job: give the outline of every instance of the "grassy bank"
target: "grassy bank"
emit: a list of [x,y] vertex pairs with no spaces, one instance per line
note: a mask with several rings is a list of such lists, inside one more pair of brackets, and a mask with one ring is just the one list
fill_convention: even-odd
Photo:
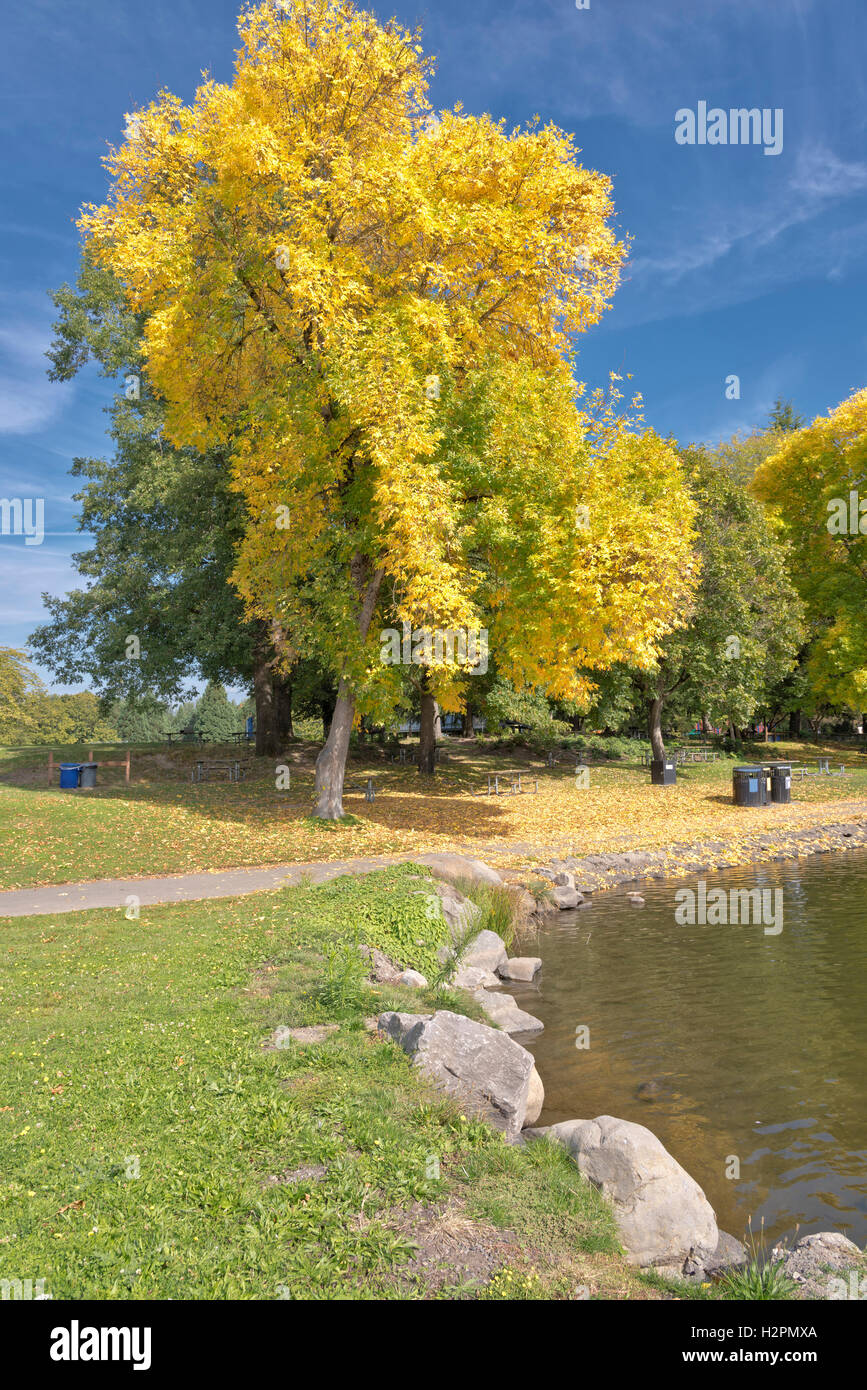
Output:
[[[591,766],[589,788],[577,788],[572,767],[563,764],[551,769],[524,749],[498,753],[454,740],[434,780],[421,779],[414,767],[383,762],[378,749],[357,749],[348,772],[346,806],[354,819],[332,830],[310,821],[315,744],[294,744],[284,759],[293,771],[290,790],[276,788],[273,763],[254,762],[248,782],[191,784],[188,770],[199,749],[134,749],[130,787],[117,768],[100,769],[100,786],[94,792],[70,793],[45,786],[46,751],[0,751],[0,889],[105,878],[162,875],[241,866],[344,859],[358,856],[458,849],[485,858],[495,850],[514,851],[497,863],[544,862],[552,853],[582,855],[604,851],[639,849],[709,839],[732,845],[752,835],[802,828],[833,820],[844,803],[862,803],[867,814],[867,757],[846,748],[770,744],[763,756],[815,759],[821,752],[847,767],[846,776],[794,780],[792,805],[750,809],[732,806],[730,761],[679,768],[677,787],[650,788],[648,769],[624,760]],[[525,788],[538,779],[538,794],[491,796],[472,794],[486,787],[488,774],[521,770]],[[362,793],[368,775],[375,779],[377,799],[366,803]],[[86,750],[63,749],[57,758],[86,757]],[[208,748],[207,756],[237,755],[237,750]]]
[[[620,1258],[610,1212],[558,1147],[540,1144],[509,1148],[495,1132],[431,1089],[398,1048],[366,1031],[363,1019],[386,1008],[473,1010],[472,1002],[434,988],[425,993],[368,984],[357,966],[356,940],[372,940],[399,956],[402,943],[421,941],[415,963],[425,964],[444,930],[425,915],[426,885],[407,867],[314,889],[308,886],[236,901],[145,909],[137,921],[109,911],[0,922],[0,1027],[3,1055],[0,1125],[0,1278],[41,1279],[56,1299],[505,1298],[652,1298],[672,1295],[672,1287],[639,1275]],[[340,1023],[322,1042],[267,1053],[261,1043],[275,1025]]]

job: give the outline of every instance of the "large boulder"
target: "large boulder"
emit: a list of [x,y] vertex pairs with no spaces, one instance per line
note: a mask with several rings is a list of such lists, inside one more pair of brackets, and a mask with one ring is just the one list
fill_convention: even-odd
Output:
[[535,1125],[541,1113],[544,1103],[544,1087],[540,1076],[536,1067],[534,1065],[530,1080],[524,1123],[525,1127]]
[[493,886],[503,886],[503,880],[498,872],[480,860],[458,854],[444,853],[429,853],[416,857],[415,862],[428,866],[437,878],[445,879],[452,883],[468,880],[489,884]]
[[531,1034],[543,1031],[544,1027],[540,1020],[520,1009],[513,997],[507,994],[480,989],[473,992],[473,997],[491,1019],[507,1034],[521,1033]]
[[502,1130],[508,1142],[515,1142],[524,1124],[534,1062],[531,1054],[501,1031],[443,1009],[432,1015],[412,1015],[393,1012],[383,1013],[379,1019],[380,1030],[399,1044],[419,1068],[447,1093],[458,1098],[465,1107]]
[[555,906],[560,910],[570,910],[579,906],[583,900],[582,896],[572,887],[564,886],[555,886],[552,890],[552,899]]
[[461,955],[460,964],[462,968],[474,967],[481,968],[496,974],[507,965],[508,955],[505,943],[497,933],[489,930],[483,930],[477,934]]
[[463,940],[481,918],[481,909],[450,883],[419,877],[418,881],[425,886],[415,891],[429,898],[438,897],[441,914],[448,924],[452,941]]
[[715,1214],[701,1188],[672,1157],[657,1138],[643,1126],[604,1114],[593,1120],[568,1121],[529,1133],[559,1142],[567,1148],[583,1175],[611,1201],[624,1250],[631,1262],[641,1266],[681,1266],[690,1257],[702,1260],[716,1250],[720,1239]]

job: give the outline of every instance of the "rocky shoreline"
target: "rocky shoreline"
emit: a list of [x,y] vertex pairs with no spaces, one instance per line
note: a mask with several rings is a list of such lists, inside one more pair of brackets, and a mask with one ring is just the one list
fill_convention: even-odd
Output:
[[[587,854],[581,857],[549,855],[548,851],[534,852],[530,846],[521,847],[527,857],[523,862],[514,849],[486,847],[486,852],[516,861],[497,870],[500,880],[521,880],[540,875],[540,866],[571,872],[577,892],[590,894],[646,880],[682,877],[755,863],[779,862],[813,855],[844,852],[867,847],[867,804],[859,804],[858,810],[865,820],[850,818],[797,829],[783,829],[762,833],[734,842],[722,839],[675,843],[655,849]],[[463,856],[423,855],[419,862],[432,862]]]
[[[506,1143],[554,1142],[564,1147],[580,1172],[610,1203],[626,1258],[637,1267],[692,1284],[706,1283],[747,1267],[753,1257],[739,1240],[718,1228],[714,1212],[702,1188],[647,1127],[609,1115],[575,1119],[536,1129],[544,1104],[544,1086],[531,1053],[520,1043],[545,1027],[501,988],[512,982],[532,981],[543,967],[540,957],[510,956],[503,938],[491,930],[478,930],[482,910],[456,885],[475,882],[502,887],[503,876],[483,861],[454,854],[432,854],[419,857],[434,877],[419,879],[419,893],[435,892],[454,947],[440,953],[440,963],[449,969],[450,989],[465,991],[492,1022],[486,1024],[444,1008],[430,1014],[387,1011],[365,1022],[371,1034],[400,1046],[434,1084],[503,1133]],[[665,875],[666,851],[566,858],[531,870],[530,884],[548,883],[543,897],[531,891],[526,878],[512,884],[516,908],[526,918],[587,905],[585,895],[599,891],[598,873],[607,888]],[[832,1299],[867,1296],[867,1260],[858,1247],[837,1231],[804,1236],[790,1249],[778,1245],[771,1254],[801,1298]],[[360,946],[372,981],[426,989],[429,981],[406,963],[396,963],[374,948]],[[270,1050],[322,1040],[337,1024],[310,1028],[278,1028],[264,1044]],[[867,826],[847,823],[821,829],[841,849],[867,844]],[[680,873],[694,873],[729,866],[699,855]],[[808,838],[815,852],[830,852],[833,842],[818,848]],[[639,906],[644,900],[634,891],[630,896]]]

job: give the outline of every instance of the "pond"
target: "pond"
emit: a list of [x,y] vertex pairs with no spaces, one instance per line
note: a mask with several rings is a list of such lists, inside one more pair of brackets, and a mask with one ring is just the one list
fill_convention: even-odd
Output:
[[[624,892],[597,895],[591,907],[558,914],[543,926],[536,945],[525,948],[544,960],[538,986],[509,986],[519,1004],[544,1022],[546,1031],[530,1044],[547,1093],[539,1125],[608,1113],[646,1125],[707,1192],[721,1228],[742,1239],[748,1216],[772,1237],[838,1230],[863,1247],[867,1241],[867,1120],[864,1102],[867,1047],[867,854],[858,851],[705,874],[707,899],[724,905],[702,915],[699,879],[654,881],[634,885],[646,900],[645,908],[631,907]],[[756,924],[744,923],[745,901],[737,890],[765,889],[765,907],[782,908]],[[694,890],[697,922],[691,926],[683,888]],[[700,925],[702,916],[723,920],[716,925]]]

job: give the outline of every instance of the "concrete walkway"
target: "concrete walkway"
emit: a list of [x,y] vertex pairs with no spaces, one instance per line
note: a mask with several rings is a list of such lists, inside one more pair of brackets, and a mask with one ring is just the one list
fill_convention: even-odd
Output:
[[141,906],[240,896],[296,884],[305,879],[314,884],[324,883],[346,874],[364,874],[398,863],[413,861],[431,866],[444,860],[461,860],[470,872],[478,862],[461,856],[429,854],[404,854],[319,863],[286,864],[264,868],[253,867],[156,878],[136,878],[39,887],[0,892],[0,918],[57,914],[105,908],[126,909],[128,897],[134,897]]
[[66,884],[0,892],[0,918],[64,913],[107,908],[126,908],[128,897],[134,896],[140,906],[240,896],[296,884],[305,876],[313,883],[323,883],[346,873],[366,873],[402,860],[382,858],[344,861],[326,864],[279,865],[268,868],[246,868],[166,877],[108,880],[77,884]]

